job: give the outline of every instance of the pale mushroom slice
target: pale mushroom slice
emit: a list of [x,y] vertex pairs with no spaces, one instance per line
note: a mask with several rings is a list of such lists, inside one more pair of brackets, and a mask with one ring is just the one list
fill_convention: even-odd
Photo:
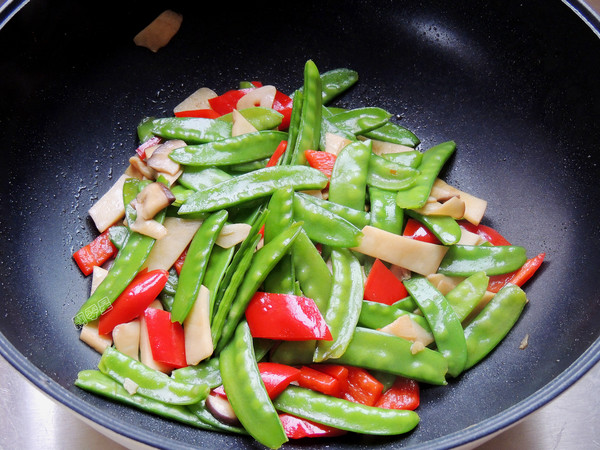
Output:
[[205,109],[211,109],[210,105],[209,100],[218,96],[216,92],[211,89],[207,87],[201,87],[177,105],[173,110],[174,114],[181,112],[194,110]]
[[236,109],[240,110],[258,106],[266,108],[272,108],[276,93],[276,87],[271,85],[266,85],[258,88],[252,89],[239,99],[236,105]]
[[134,42],[137,46],[141,46],[147,48],[155,53],[161,48],[167,45],[179,30],[183,19],[182,15],[171,10],[165,10],[148,25],[137,34],[134,38]]
[[466,208],[465,203],[459,196],[454,196],[444,202],[428,202],[421,208],[414,210],[418,213],[424,215],[431,215],[448,216],[457,219],[462,219],[464,216]]
[[446,192],[451,195],[458,196],[464,202],[465,206],[464,219],[477,226],[481,222],[487,207],[487,201],[483,199],[473,196],[473,195],[456,188],[450,185],[441,179],[437,178],[434,183],[432,190],[432,193],[439,192]]
[[147,152],[150,156],[148,157],[146,162],[147,166],[159,173],[170,175],[172,176],[178,174],[181,170],[180,164],[174,161],[169,157],[170,153],[176,149],[186,146],[186,143],[182,140],[173,139],[175,140],[169,140],[158,146],[153,148],[151,152]]

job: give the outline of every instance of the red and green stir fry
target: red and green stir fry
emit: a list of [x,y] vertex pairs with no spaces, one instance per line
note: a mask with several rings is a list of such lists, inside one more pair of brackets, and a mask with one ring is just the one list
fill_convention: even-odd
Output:
[[356,83],[359,74],[346,68],[320,73],[312,60],[305,63],[303,85],[288,96],[274,86],[252,81],[220,94],[203,87],[175,107],[173,117],[145,117],[138,126],[139,147],[130,154],[129,167],[88,211],[99,232],[95,239],[72,255],[85,276],[92,275],[92,291],[74,319],[84,341],[102,354],[97,369],[80,371],[75,384],[85,390],[203,430],[249,435],[268,448],[278,448],[290,439],[337,436],[349,433],[396,435],[409,432],[419,424],[420,386],[444,385],[484,359],[510,331],[528,303],[522,285],[537,271],[546,255],[528,256],[524,247],[512,244],[482,221],[488,202],[444,182],[439,175],[457,147],[452,140],[423,149],[416,135],[396,122],[390,112],[373,105],[349,109],[333,106],[333,101]]

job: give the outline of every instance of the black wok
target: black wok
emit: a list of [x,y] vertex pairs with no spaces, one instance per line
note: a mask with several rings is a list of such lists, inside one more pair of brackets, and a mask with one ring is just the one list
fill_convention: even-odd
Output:
[[[600,61],[599,20],[578,1],[543,0],[462,2],[430,1],[393,1],[299,2],[220,4],[201,2],[88,2],[31,0],[0,29],[1,214],[0,219],[0,353],[39,388],[80,415],[129,438],[160,447],[254,447],[250,439],[201,432],[94,397],[73,386],[77,371],[96,367],[99,355],[81,342],[71,320],[90,289],[70,256],[96,235],[86,211],[122,171],[136,143],[135,126],[144,115],[169,116],[175,104],[202,85],[222,92],[243,79],[263,80],[289,93],[301,84],[303,63],[311,57],[322,71],[344,66],[357,70],[361,81],[337,103],[346,107],[376,105],[398,114],[400,123],[414,131],[422,140],[422,148],[453,138],[459,148],[443,174],[448,181],[489,201],[486,223],[497,228],[512,241],[526,246],[530,256],[547,251],[545,266],[526,287],[530,302],[521,320],[489,358],[445,387],[423,387],[420,426],[410,435],[380,439],[349,437],[309,443],[315,447],[449,447],[469,443],[511,424],[553,399],[600,359],[600,298],[596,284],[600,270],[599,147],[600,87],[597,68]],[[184,14],[183,27],[168,46],[155,53],[133,45],[133,36],[167,7]],[[18,2],[3,5],[3,21],[21,6]],[[519,351],[519,342],[529,333],[529,347]]]

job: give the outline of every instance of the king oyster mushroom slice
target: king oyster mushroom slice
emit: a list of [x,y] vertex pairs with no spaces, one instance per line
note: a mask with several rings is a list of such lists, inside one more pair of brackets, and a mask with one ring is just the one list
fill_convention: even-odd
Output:
[[145,220],[150,220],[160,211],[175,201],[175,197],[171,191],[163,184],[159,182],[153,182],[144,187],[136,198],[135,205],[138,216]]
[[180,169],[180,165],[168,157],[173,150],[186,146],[186,143],[182,140],[168,140],[154,149],[151,154],[146,163],[148,166],[158,172],[165,173],[169,175],[174,175],[178,173]]

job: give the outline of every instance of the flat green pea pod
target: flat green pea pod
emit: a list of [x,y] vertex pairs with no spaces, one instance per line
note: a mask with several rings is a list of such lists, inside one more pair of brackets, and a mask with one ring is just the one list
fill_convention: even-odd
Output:
[[152,121],[156,119],[155,117],[144,117],[139,123],[137,127],[137,133],[140,143],[145,143],[150,139],[154,137],[152,131]]
[[328,119],[334,115],[327,107],[323,106],[322,108],[321,127],[319,149],[323,151],[326,149],[327,141],[326,139],[328,134],[333,134],[344,138],[351,141],[356,141],[357,137],[352,132],[342,128],[336,125]]
[[329,183],[329,201],[361,211],[365,209],[367,179],[369,167],[371,151],[370,141],[366,142],[358,141],[349,144],[342,149],[336,158]]
[[526,261],[526,248],[519,246],[485,246],[463,245],[454,245],[449,248],[438,269],[438,272],[450,276],[458,276],[467,277],[479,272],[483,271],[489,276],[504,274],[518,270]]
[[367,179],[367,185],[390,191],[396,191],[409,188],[415,184],[419,171],[411,167],[402,165],[388,160],[382,157],[372,153],[370,157]]
[[302,190],[323,189],[327,184],[328,178],[321,172],[308,166],[274,166],[237,176],[213,186],[191,194],[179,209],[179,214],[186,215],[201,212],[208,212],[228,208],[252,200],[269,196],[281,186],[290,185],[296,190]]
[[294,145],[291,162],[293,164],[306,164],[306,159],[304,154],[305,150],[314,150],[319,148],[320,138],[322,106],[322,85],[320,75],[318,69],[312,60],[308,60],[305,64],[304,71],[304,79],[302,95],[302,103],[300,120],[297,131],[297,135]]
[[[88,299],[81,307],[73,319],[75,325],[83,325],[98,318],[117,298],[136,276],[146,260],[156,240],[154,238],[135,232],[130,232],[125,246],[118,252],[113,264],[106,277]],[[153,219],[162,224],[165,216],[165,210],[161,210]]]
[[229,401],[238,419],[251,436],[266,447],[276,449],[285,443],[288,439],[279,418],[278,413],[270,399],[263,382],[256,361],[252,343],[252,337],[247,323],[243,320],[236,328],[235,333],[231,341],[222,351],[219,358],[223,384]]
[[122,384],[129,380],[136,386],[136,394],[172,405],[185,405],[192,404],[205,399],[209,392],[208,385],[187,384],[179,382],[160,372],[150,368],[138,361],[120,352],[113,347],[108,347],[103,353],[98,366],[101,372]]
[[207,385],[211,389],[219,386],[222,384],[222,380],[219,365],[219,358],[214,357],[203,361],[194,366],[189,366],[173,370],[171,376],[174,380],[182,383],[191,384]]
[[389,121],[391,114],[383,109],[378,107],[364,107],[347,110],[327,118],[333,125],[353,134],[356,136],[366,133],[380,127]]
[[279,159],[276,165],[288,165],[292,163],[295,156],[294,152],[298,134],[301,120],[301,115],[303,100],[303,95],[300,89],[293,94],[292,105],[292,111],[290,119],[290,124],[288,128],[288,136],[286,149],[283,154]]
[[408,410],[388,409],[373,407],[326,395],[312,390],[290,385],[274,401],[274,405],[278,410],[322,424],[351,432],[374,435],[396,435],[406,433],[414,429],[418,424],[420,419],[416,412]]
[[258,160],[227,166],[228,171],[235,176],[241,173],[245,173],[260,169],[266,168],[270,158],[265,158]]
[[232,125],[226,122],[215,119],[201,118],[191,118],[170,117],[151,120],[151,125],[150,132],[154,135],[167,139],[179,139],[189,144],[199,144],[224,139],[231,137]]
[[121,225],[114,225],[109,228],[109,236],[111,241],[119,251],[124,247],[126,243],[130,233],[128,227]]
[[420,151],[414,150],[409,151],[404,151],[393,153],[382,153],[381,156],[386,159],[395,163],[407,166],[414,168],[419,168],[422,161],[423,155]]
[[[281,123],[283,119],[283,114],[271,108],[257,106],[238,110],[243,117],[248,120],[251,125],[258,130],[268,130],[277,128]],[[229,113],[217,118],[217,120],[225,121],[229,123],[233,123],[233,113]]]
[[454,310],[460,321],[464,321],[479,303],[485,294],[489,283],[489,277],[483,272],[478,272],[463,280],[458,285],[445,295],[446,298]]
[[432,333],[438,350],[446,359],[448,363],[448,374],[454,377],[458,376],[464,369],[467,359],[467,346],[461,322],[451,306],[442,293],[437,290],[425,277],[414,276],[404,281],[404,285],[417,304],[429,324]]
[[212,249],[207,265],[204,276],[203,283],[210,292],[209,309],[209,317],[213,316],[216,300],[217,293],[224,279],[227,272],[227,269],[232,261],[236,250],[235,246],[227,248],[223,248],[216,244]]
[[294,219],[303,222],[303,228],[311,239],[316,242],[333,247],[339,247],[350,248],[358,246],[362,235],[362,231],[342,217],[300,196],[294,196],[293,207],[293,213]]
[[295,192],[295,198],[300,198],[305,202],[311,202],[316,205],[327,210],[332,213],[343,218],[358,228],[361,229],[370,223],[370,214],[363,210],[359,210],[336,203],[302,192]]
[[373,301],[363,300],[359,318],[358,325],[364,327],[372,329],[379,329],[393,322],[400,316],[407,315],[414,321],[427,331],[431,332],[429,325],[425,318],[421,315],[415,314],[400,308],[395,304],[389,305]]
[[435,215],[423,215],[411,210],[406,210],[406,214],[415,219],[427,227],[440,241],[444,245],[452,245],[458,243],[460,240],[462,233],[461,229],[457,221],[453,218],[449,216]]
[[388,122],[380,127],[365,133],[364,132],[364,137],[371,139],[383,141],[408,146],[413,148],[420,144],[420,139],[411,131],[404,127],[392,122]]
[[186,406],[178,405],[172,405],[137,394],[131,394],[118,382],[108,376],[97,370],[85,370],[79,372],[74,384],[80,388],[93,393],[136,408],[149,413],[157,415],[205,430],[215,431],[219,429],[205,423],[188,410]]
[[446,162],[455,151],[456,145],[454,141],[448,141],[432,147],[423,153],[422,161],[419,167],[419,173],[415,185],[407,189],[398,192],[396,200],[399,207],[407,209],[418,209],[425,205],[430,194],[435,180]]
[[345,351],[351,340],[359,318],[364,291],[362,268],[357,258],[346,248],[334,249],[331,253],[333,280],[331,292],[327,309],[324,313],[324,317],[333,337],[333,341],[317,341],[313,361],[319,362],[332,358],[340,357]]
[[178,183],[188,189],[196,191],[209,187],[232,178],[232,175],[219,168],[213,167],[203,167],[187,166],[181,175],[178,179]]
[[345,68],[339,68],[324,72],[321,75],[322,91],[323,99],[322,97],[323,104],[327,104],[354,85],[358,80],[358,73],[353,70]]
[[465,369],[469,369],[479,362],[495,348],[504,338],[517,321],[528,301],[525,292],[516,285],[508,284],[501,289],[469,324],[464,331],[466,339],[468,356]]
[[210,255],[217,238],[227,219],[229,213],[225,210],[221,210],[211,215],[203,222],[190,242],[187,254],[179,276],[179,280],[172,307],[171,314],[172,321],[183,323],[197,298],[201,286],[203,282],[205,272]]
[[281,141],[287,139],[287,133],[279,131],[268,130],[248,133],[220,140],[197,145],[189,145],[175,149],[168,155],[172,160],[182,165],[202,167],[227,166],[263,159],[271,156]]
[[369,192],[370,214],[370,225],[396,234],[402,234],[404,219],[404,210],[398,207],[395,200],[396,196],[396,192],[380,189],[369,185],[368,192]]
[[413,343],[405,339],[378,331],[356,326],[353,338],[343,355],[339,358],[328,360],[332,363],[346,364],[389,373],[402,376],[433,385],[447,385],[445,377],[448,369],[448,364],[442,353],[426,348],[414,354],[410,351]]

